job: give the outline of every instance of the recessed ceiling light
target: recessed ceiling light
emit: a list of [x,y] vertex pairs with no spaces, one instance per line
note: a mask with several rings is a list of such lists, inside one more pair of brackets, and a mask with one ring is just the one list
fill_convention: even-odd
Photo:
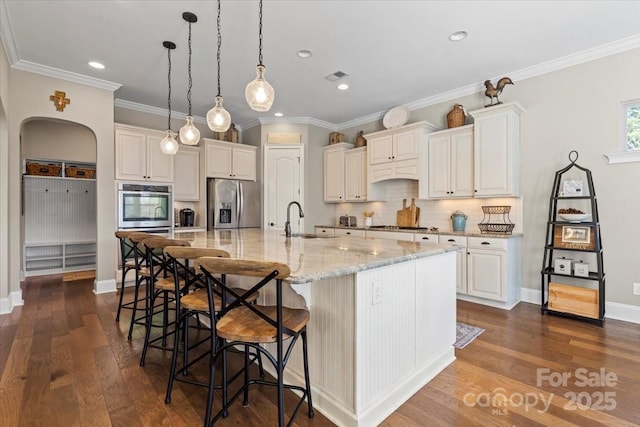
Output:
[[344,91],[348,89],[349,87],[349,85],[348,84],[343,82],[343,83],[338,84],[337,87],[339,90]]
[[279,112],[277,112],[273,114],[275,115],[273,116],[278,117],[283,117],[283,113]]
[[468,34],[467,31],[463,30],[459,30],[461,31],[457,31],[449,35],[449,40],[452,41],[460,41],[466,38]]
[[105,66],[101,63],[95,61],[91,61],[87,64],[96,69],[105,69]]
[[312,52],[311,51],[306,49],[301,49],[303,50],[298,50],[296,54],[297,54],[298,57],[303,58],[308,58],[312,56]]

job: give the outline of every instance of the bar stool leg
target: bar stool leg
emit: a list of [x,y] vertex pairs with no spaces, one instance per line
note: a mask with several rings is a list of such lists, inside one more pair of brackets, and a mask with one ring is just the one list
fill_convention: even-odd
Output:
[[246,407],[249,405],[249,368],[250,364],[249,363],[250,357],[249,350],[249,346],[244,346],[244,377],[243,406]]
[[120,287],[120,291],[118,307],[116,316],[115,321],[119,322],[120,315],[123,302],[124,287],[126,275],[127,273],[130,269],[125,268],[123,264],[122,270],[122,274]]
[[[141,277],[136,279],[136,282],[134,286],[134,298],[132,312],[132,316],[130,322],[129,330],[128,335],[129,342],[132,338],[132,333],[135,322],[136,322],[137,306],[139,299],[139,289],[142,281],[148,279]],[[145,298],[145,312],[146,310],[146,306],[148,298]]]
[[312,400],[310,384],[309,368],[308,363],[307,338],[306,325],[302,330],[300,334],[302,339],[303,347],[303,358],[305,381],[305,386],[307,395],[308,411],[308,415],[311,419],[314,415]]

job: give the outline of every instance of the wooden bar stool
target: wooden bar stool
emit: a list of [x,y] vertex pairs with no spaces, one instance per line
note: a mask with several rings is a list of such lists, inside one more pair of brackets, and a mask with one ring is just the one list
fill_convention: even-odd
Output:
[[[175,329],[169,333],[169,302],[176,299],[176,288],[173,275],[173,266],[165,256],[164,248],[168,246],[190,246],[189,242],[185,240],[170,239],[165,237],[153,237],[142,240],[142,244],[145,248],[146,258],[149,271],[149,282],[147,294],[149,301],[147,305],[145,328],[145,338],[139,366],[144,366],[148,347],[158,348],[164,350],[172,350],[173,346],[167,347],[167,338],[174,333]],[[151,329],[159,326],[162,330],[161,336],[151,338]],[[162,325],[153,324],[155,314],[162,314]],[[161,305],[156,306],[156,299],[162,295],[162,301]],[[184,287],[184,280],[179,284],[179,288]],[[155,344],[160,340],[161,344]]]
[[[138,231],[118,231],[114,233],[119,240],[121,256],[122,272],[120,290],[119,303],[115,321],[119,321],[122,308],[133,310],[132,312],[127,339],[131,341],[134,323],[141,322],[142,318],[137,318],[138,305],[141,300],[139,290],[142,283],[146,283],[149,276],[149,270],[146,264],[146,258],[145,251],[141,244],[141,241],[154,236],[152,234]],[[134,290],[134,295],[133,300],[123,304],[123,299],[126,275],[131,270],[135,271]],[[145,313],[148,302],[145,299]]]
[[[292,425],[295,417],[304,400],[307,399],[309,419],[314,415],[309,377],[306,328],[310,315],[308,310],[283,307],[282,300],[282,280],[289,276],[290,271],[287,265],[267,261],[215,258],[206,257],[197,259],[196,268],[204,273],[208,281],[223,290],[222,306],[216,326],[217,337],[226,340],[216,353],[212,367],[215,375],[215,363],[222,354],[222,369],[223,385],[222,408],[212,419],[212,423],[225,416],[230,405],[242,392],[244,407],[249,405],[249,386],[253,384],[269,385],[277,387],[278,414],[278,426],[284,427],[284,389],[297,390],[301,396],[287,424]],[[226,394],[227,376],[226,351],[238,346],[244,347],[245,361],[244,386],[229,399]],[[305,387],[284,383],[284,369],[298,337],[302,337]],[[276,373],[276,382],[268,381],[261,378],[253,379],[249,378],[249,351],[250,347],[264,356],[272,363]],[[276,291],[276,306],[253,305],[245,297],[262,288],[275,279]],[[242,276],[260,279],[252,288],[241,293],[237,292],[227,284],[227,276]],[[275,357],[259,344],[275,343],[277,349]],[[288,345],[285,351],[284,342],[288,340]]]
[[[176,333],[180,334],[182,340],[174,340],[173,354],[165,401],[168,405],[171,401],[171,396],[174,380],[208,388],[208,400],[204,419],[206,424],[210,418],[213,393],[214,388],[221,388],[214,383],[212,366],[217,347],[218,341],[215,331],[216,315],[222,308],[222,290],[209,285],[201,272],[194,269],[192,264],[199,258],[206,257],[229,258],[229,252],[212,248],[200,248],[169,246],[164,248],[165,255],[173,267],[174,282],[176,287],[176,315],[178,320],[176,326]],[[210,327],[207,336],[194,343],[189,342],[189,320],[200,315],[208,318]],[[188,377],[188,371],[191,366],[203,359],[207,360],[209,367],[209,377],[207,382],[201,382],[192,377]],[[177,368],[177,362],[180,352],[178,342],[182,342],[182,365]],[[260,295],[256,292],[246,298],[249,302],[254,303]],[[200,351],[197,355],[189,355],[197,348],[207,343],[204,351]],[[264,378],[261,359],[258,359],[261,374]],[[244,371],[242,370],[227,381],[232,381]],[[241,294],[245,290],[238,288],[233,288],[235,292]],[[179,282],[186,284],[179,290]]]

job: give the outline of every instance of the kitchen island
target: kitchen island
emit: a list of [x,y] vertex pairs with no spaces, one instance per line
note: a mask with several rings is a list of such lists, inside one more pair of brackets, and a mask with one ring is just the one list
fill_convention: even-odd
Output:
[[[187,240],[195,247],[214,247],[228,251],[232,257],[275,261],[289,264],[291,275],[286,281],[284,304],[293,307],[307,307],[311,313],[308,329],[310,375],[315,408],[340,426],[376,426],[454,360],[456,309],[456,249],[447,245],[342,236],[314,238],[297,237],[285,238],[282,231],[255,229],[236,229],[193,233],[179,233],[176,238]],[[287,381],[303,384],[302,352],[296,348],[287,366]],[[273,295],[265,291],[261,297],[272,303]]]

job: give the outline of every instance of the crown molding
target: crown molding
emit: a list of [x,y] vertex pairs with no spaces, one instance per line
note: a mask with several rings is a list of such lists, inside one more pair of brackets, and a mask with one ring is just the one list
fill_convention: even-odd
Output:
[[2,0],[0,2],[0,38],[7,56],[8,61],[11,67],[18,59],[18,54],[11,23],[8,16],[6,1]]
[[122,86],[121,84],[111,82],[63,70],[26,61],[18,60],[14,65],[13,63],[12,68],[42,75],[49,77],[67,81],[114,92]]
[[345,122],[341,123],[336,126],[336,130],[342,130],[353,127],[370,123],[378,120],[382,120],[387,111],[382,112],[378,112],[374,113],[355,119]]
[[[640,35],[636,35],[628,38],[602,45],[583,51],[512,72],[507,73],[514,81],[520,81],[546,74],[615,54],[634,49],[640,48]],[[406,104],[411,111],[415,110],[477,93],[485,90],[483,83],[479,83],[466,86]],[[500,78],[502,76],[496,76],[489,80]]]
[[277,124],[281,123],[292,124],[299,124],[312,125],[318,127],[325,128],[334,131],[338,130],[335,124],[324,121],[310,117],[280,117],[282,118],[274,117],[260,117],[256,120],[258,120],[260,124]]
[[258,126],[261,124],[260,120],[258,120],[257,118],[242,124],[242,129],[246,129],[247,130],[256,126]]
[[[164,116],[168,116],[168,109],[156,107],[138,103],[133,102],[116,98],[114,104],[117,107],[151,114]],[[174,111],[172,110],[171,114],[176,118],[186,120],[187,114],[180,112]],[[196,123],[207,125],[206,118],[199,116],[193,116],[193,121]],[[236,129],[240,130],[238,126],[236,124]]]

